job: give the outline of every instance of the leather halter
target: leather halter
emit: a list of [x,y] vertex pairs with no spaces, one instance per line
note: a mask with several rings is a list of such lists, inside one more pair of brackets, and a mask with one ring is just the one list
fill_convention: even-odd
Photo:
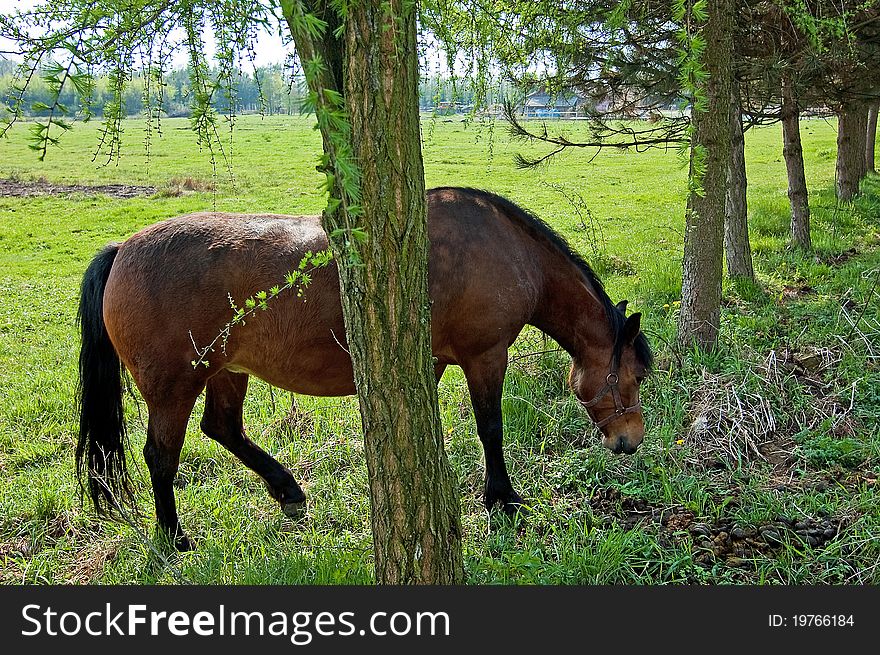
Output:
[[587,408],[591,408],[598,404],[608,393],[612,393],[615,404],[615,412],[600,421],[594,421],[597,427],[601,428],[620,418],[624,415],[641,411],[640,401],[628,407],[623,404],[618,387],[619,381],[619,362],[612,362],[611,370],[606,377],[606,382],[593,399],[582,403]]

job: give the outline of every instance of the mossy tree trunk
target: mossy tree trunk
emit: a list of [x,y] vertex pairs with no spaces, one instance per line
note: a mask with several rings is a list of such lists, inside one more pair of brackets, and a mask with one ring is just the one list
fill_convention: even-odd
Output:
[[790,205],[790,219],[792,245],[805,250],[812,250],[810,227],[810,213],[800,132],[798,103],[794,92],[793,83],[789,75],[784,75],[782,82],[782,94],[781,117],[783,132],[783,156],[786,164],[788,183],[788,194]]
[[837,198],[844,201],[851,201],[859,192],[860,183],[867,173],[865,157],[868,116],[866,103],[856,100],[852,100],[843,105],[838,112],[838,125],[836,175]]
[[370,486],[377,581],[381,583],[460,583],[462,576],[460,514],[456,480],[445,456],[431,346],[426,205],[418,107],[418,65],[416,35],[416,4],[411,0],[361,0],[350,5],[345,27],[346,73],[345,99],[351,121],[353,150],[361,171],[362,221],[369,238],[361,249],[362,266],[344,269],[343,295],[362,416]]
[[732,69],[733,44],[732,39],[734,2],[730,0],[707,0],[708,20],[702,31],[706,44],[701,63],[708,75],[703,88],[709,105],[705,112],[695,111],[693,117],[693,132],[690,163],[691,188],[687,199],[683,268],[682,301],[678,325],[678,342],[685,346],[695,345],[703,349],[712,349],[717,343],[720,320],[720,307],[722,280],[723,243],[728,165],[730,149],[730,108],[733,78]]
[[[349,123],[351,152],[359,170],[360,213],[346,212],[345,202],[335,211],[325,213],[324,223],[337,259],[348,348],[351,356],[361,414],[370,490],[376,578],[378,584],[449,584],[462,582],[460,508],[455,477],[445,455],[431,346],[430,307],[428,292],[428,247],[425,190],[418,109],[418,68],[416,34],[416,4],[411,0],[363,0],[347,5],[342,33],[326,32],[323,41],[311,41],[319,55],[343,52],[341,74],[326,75],[328,85],[343,79],[342,90]],[[352,227],[367,237],[352,240]]]
[[724,242],[728,276],[734,278],[755,279],[749,237],[748,221],[747,180],[745,157],[745,141],[742,122],[742,111],[738,83],[734,82],[730,110],[730,156],[728,166],[728,179],[724,236]]
[[865,168],[868,173],[876,173],[875,162],[875,157],[876,139],[878,119],[878,110],[880,110],[880,100],[874,100],[869,107],[866,135],[865,163]]

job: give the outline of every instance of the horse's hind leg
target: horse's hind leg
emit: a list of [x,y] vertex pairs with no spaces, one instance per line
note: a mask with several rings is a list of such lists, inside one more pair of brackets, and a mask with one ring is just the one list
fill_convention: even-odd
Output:
[[173,484],[179,465],[179,460],[187,425],[197,394],[193,394],[189,399],[159,403],[147,397],[149,415],[146,444],[143,453],[150,475],[153,489],[158,529],[172,540],[176,548],[181,551],[191,550],[193,546],[181,527],[178,517]]
[[243,424],[243,405],[248,383],[248,375],[222,371],[207,381],[204,416],[201,421],[201,428],[204,433],[222,445],[264,480],[271,494],[281,505],[282,511],[287,515],[293,517],[301,515],[305,506],[305,495],[290,471],[258,446],[246,436]]

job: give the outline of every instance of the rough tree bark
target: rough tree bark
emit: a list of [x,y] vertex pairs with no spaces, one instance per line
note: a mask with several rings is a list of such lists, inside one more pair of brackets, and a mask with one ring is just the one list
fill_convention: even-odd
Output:
[[868,172],[866,158],[863,156],[867,149],[867,130],[869,119],[869,103],[863,101],[857,111],[857,122],[855,128],[857,139],[855,143],[855,148],[859,150],[858,163],[859,163],[858,172],[860,182],[866,177]]
[[726,200],[726,216],[724,234],[724,242],[728,274],[732,278],[754,279],[752,256],[749,239],[747,193],[747,181],[745,157],[745,142],[742,121],[741,101],[738,84],[734,81],[730,110],[730,156],[728,164],[728,182]]
[[867,128],[867,108],[865,104],[859,101],[852,101],[843,105],[838,113],[838,127],[836,173],[836,186],[838,199],[845,201],[851,201],[859,192],[859,184],[866,174],[865,156]]
[[705,171],[700,185],[691,184],[687,202],[683,264],[682,301],[678,325],[678,342],[685,346],[694,344],[704,349],[712,349],[716,344],[719,330],[727,168],[730,149],[730,103],[732,88],[732,60],[733,0],[707,0],[708,19],[703,31],[706,46],[702,63],[709,76],[704,88],[708,101],[708,111],[694,113],[690,168],[690,178],[694,180],[701,163]]
[[[327,233],[349,229],[353,223],[368,236],[363,243],[330,238],[339,270],[344,319],[361,413],[370,488],[376,579],[378,584],[449,584],[462,582],[460,508],[455,477],[445,455],[432,356],[427,271],[428,248],[425,191],[418,112],[418,68],[416,38],[416,8],[413,0],[365,0],[348,4],[340,43],[330,28],[317,41],[292,29],[300,58],[318,55],[326,62],[336,53],[343,52],[341,75],[324,73],[323,82],[332,86],[340,79],[351,129],[350,145],[360,172],[360,199],[363,213],[356,218],[343,207],[323,215]],[[350,248],[357,249],[357,260],[352,264]],[[321,3],[327,14],[331,3]],[[330,138],[324,133],[325,150]]]
[[799,108],[795,95],[791,78],[785,74],[782,83],[782,95],[781,118],[783,130],[783,155],[786,165],[788,181],[788,194],[790,206],[792,245],[805,250],[812,250],[810,227],[810,214],[803,156],[799,126]]
[[875,152],[878,117],[878,110],[880,110],[880,101],[874,101],[869,107],[868,120],[866,133],[865,166],[867,173],[876,173],[875,162]]
[[364,266],[347,269],[343,288],[350,330],[358,337],[350,342],[362,415],[370,485],[377,581],[381,583],[452,583],[462,581],[462,569],[457,483],[445,456],[431,346],[426,205],[418,107],[418,59],[416,36],[416,3],[412,0],[362,0],[349,6],[345,34],[347,59],[345,96],[351,122],[354,154],[361,170],[361,191],[367,242],[361,253]]

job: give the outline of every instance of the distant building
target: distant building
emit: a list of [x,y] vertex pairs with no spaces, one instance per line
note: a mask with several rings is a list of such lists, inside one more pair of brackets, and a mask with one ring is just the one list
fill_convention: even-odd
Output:
[[477,115],[481,117],[494,118],[501,118],[504,114],[504,106],[500,103],[493,103],[482,109],[477,112]]
[[595,104],[594,110],[598,114],[610,118],[625,119],[641,119],[656,122],[665,118],[675,118],[685,115],[689,115],[689,110],[684,110],[676,103],[634,92],[625,90],[602,96]]
[[441,101],[434,105],[427,105],[422,108],[422,110],[441,116],[446,116],[458,114],[467,114],[473,111],[473,105],[467,105],[461,102],[445,101]]
[[522,110],[523,118],[573,118],[583,116],[587,102],[585,98],[573,92],[562,92],[555,94],[540,91],[530,94],[525,100]]

